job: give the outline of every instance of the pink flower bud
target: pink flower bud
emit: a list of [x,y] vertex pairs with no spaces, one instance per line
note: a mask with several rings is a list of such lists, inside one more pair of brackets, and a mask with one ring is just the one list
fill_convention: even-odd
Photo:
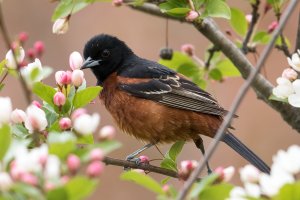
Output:
[[233,166],[231,166],[226,168],[220,167],[217,168],[213,171],[219,175],[220,182],[221,181],[229,182],[228,181],[233,177],[235,170]]
[[72,154],[68,156],[67,161],[67,165],[69,170],[74,173],[75,172],[79,169],[80,165],[81,164],[80,159],[77,155],[73,154]]
[[80,53],[75,51],[73,52],[72,52],[69,58],[69,64],[71,69],[74,70],[80,69],[83,63],[83,59]]
[[268,33],[272,33],[278,26],[278,22],[277,21],[273,21],[268,27]]
[[181,171],[185,173],[189,173],[193,171],[194,169],[195,168],[196,168],[198,164],[197,161],[193,160],[187,160],[183,161],[180,163],[181,167]]
[[36,58],[35,51],[35,50],[31,48],[27,50],[26,53],[27,57],[32,60],[34,60],[35,56]]
[[26,118],[26,114],[23,110],[17,109],[15,109],[11,114],[11,121],[16,124],[18,123],[22,123],[24,122]]
[[38,184],[38,180],[37,177],[30,173],[24,173],[23,175],[22,173],[21,180],[21,181],[25,183],[30,185],[35,186]]
[[38,101],[34,100],[32,103],[32,105],[33,105],[41,109],[42,107],[42,106]]
[[82,84],[84,80],[84,74],[82,70],[75,70],[72,72],[71,81],[72,79],[72,84],[76,87],[80,87]]
[[55,79],[57,83],[57,84],[62,85],[67,85],[71,83],[72,72],[70,71],[57,71],[55,74]]
[[195,49],[193,45],[191,44],[185,44],[181,46],[181,51],[186,54],[190,56],[193,56],[195,53]]
[[101,149],[97,148],[90,151],[92,152],[89,153],[89,157],[91,161],[99,161],[103,160],[104,156],[104,153]]
[[66,117],[65,118],[61,118],[59,122],[59,125],[62,130],[66,130],[71,128],[71,123],[72,125],[71,120],[71,119]]
[[53,101],[55,105],[60,106],[64,105],[66,103],[66,99],[65,95],[61,92],[56,92],[53,98]]
[[9,174],[5,172],[0,172],[0,191],[6,191],[10,189],[13,184],[13,182]]
[[45,48],[45,46],[43,42],[41,41],[36,41],[34,44],[35,53],[36,51],[38,55],[40,55],[44,52]]
[[64,176],[62,176],[61,179],[62,184],[66,184],[70,179],[70,177],[66,175]]
[[247,22],[248,22],[249,25],[252,21],[252,16],[253,18],[252,14],[247,14],[245,17]]
[[140,163],[149,164],[150,159],[149,158],[148,156],[142,155],[140,157],[139,155]]
[[67,18],[61,18],[56,20],[53,25],[52,30],[53,33],[56,34],[63,34],[67,32],[69,27],[69,17],[65,17]]
[[123,0],[113,0],[112,3],[113,6],[118,7],[122,5],[123,4]]
[[55,188],[55,185],[53,183],[46,181],[48,182],[46,182],[44,187],[46,191],[49,191]]
[[93,161],[93,162],[89,164],[86,170],[86,174],[90,177],[93,178],[98,176],[103,172],[104,168],[104,164],[102,162],[98,161]]
[[100,130],[98,136],[100,141],[101,140],[111,140],[115,137],[116,133],[116,129],[112,126],[111,125],[107,125],[103,127]]
[[166,184],[164,186],[163,184],[162,190],[166,193],[170,191],[170,186]]
[[290,68],[286,68],[282,73],[282,77],[287,79],[291,81],[296,80],[298,76],[297,72],[294,70]]
[[185,18],[187,20],[185,21],[192,22],[196,19],[197,19],[199,15],[198,12],[197,12],[193,10],[192,10],[188,12]]
[[23,43],[28,40],[28,34],[26,32],[22,32],[18,34],[20,35],[18,37],[20,42]]
[[84,114],[87,114],[87,110],[83,108],[79,108],[75,110],[72,112],[71,118],[72,120],[73,121],[80,116]]

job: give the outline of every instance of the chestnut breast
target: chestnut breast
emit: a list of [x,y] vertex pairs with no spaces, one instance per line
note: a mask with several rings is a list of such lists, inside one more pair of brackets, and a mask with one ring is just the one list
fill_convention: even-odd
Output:
[[123,91],[118,88],[118,83],[134,83],[144,81],[149,81],[146,79],[131,79],[116,76],[116,74],[113,74],[105,80],[103,89],[100,96],[101,99],[121,130],[143,141],[165,143],[174,142],[180,140],[187,140],[196,139],[200,134],[205,135],[213,138],[222,120],[221,118],[213,115],[198,113],[180,109],[172,108],[158,103],[154,101],[135,97],[128,93]]

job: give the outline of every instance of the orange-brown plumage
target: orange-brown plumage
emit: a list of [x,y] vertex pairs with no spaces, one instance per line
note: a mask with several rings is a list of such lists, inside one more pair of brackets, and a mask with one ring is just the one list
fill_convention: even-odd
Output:
[[221,117],[207,114],[198,113],[191,111],[183,110],[165,106],[150,100],[140,98],[133,96],[128,93],[123,91],[118,88],[119,84],[129,83],[131,84],[149,81],[146,79],[133,79],[118,77],[115,72],[104,81],[104,88],[101,93],[101,99],[104,103],[106,107],[111,114],[121,130],[142,140],[154,143],[158,142],[161,143],[165,143],[174,142],[180,140],[190,140],[199,138],[199,134],[211,137],[214,137],[216,131],[222,121]]

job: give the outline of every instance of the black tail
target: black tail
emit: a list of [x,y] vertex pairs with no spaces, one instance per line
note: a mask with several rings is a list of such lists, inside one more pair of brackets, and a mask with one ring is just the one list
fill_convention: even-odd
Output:
[[250,163],[256,167],[261,171],[269,174],[270,173],[270,169],[263,160],[262,160],[246,146],[237,138],[232,134],[230,133],[226,133],[223,138],[223,142],[224,142],[239,154],[244,158],[250,162]]

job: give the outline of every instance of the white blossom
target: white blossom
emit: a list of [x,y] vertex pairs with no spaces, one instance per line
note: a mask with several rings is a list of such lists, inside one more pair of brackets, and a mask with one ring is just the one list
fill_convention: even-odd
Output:
[[[290,66],[297,71],[300,72],[300,58],[298,53],[294,53],[291,58],[289,57],[287,57],[287,60]],[[299,50],[298,51],[299,53]]]
[[27,116],[25,122],[25,127],[30,131],[28,132],[32,133],[35,131],[44,131],[48,124],[45,112],[41,109],[34,105],[32,105],[28,107],[26,111]]
[[278,85],[274,88],[273,89],[273,94],[277,97],[282,99],[286,99],[287,98],[292,94],[294,93],[293,85],[292,84],[288,79],[282,77],[278,77],[280,78],[277,78],[277,81]]
[[[43,70],[42,65],[39,59],[37,57],[34,62],[30,63],[26,66],[21,69],[21,74],[24,78],[26,82],[28,85],[32,85],[33,83],[41,81],[44,77],[43,76]],[[33,72],[37,73],[32,77]]]
[[79,133],[83,135],[90,134],[91,134],[96,131],[98,125],[100,120],[100,116],[96,113],[92,114],[94,115],[83,114],[76,118],[74,122],[74,129]]
[[[9,50],[6,55],[6,66],[11,69],[16,69],[17,67],[17,63],[15,61],[14,55],[12,50]],[[23,48],[21,47],[19,47],[19,49],[16,53],[16,59],[18,63],[24,62],[23,61],[25,57],[25,52]]]
[[252,165],[249,164],[240,169],[240,174],[241,180],[245,183],[253,183],[258,182],[260,174],[259,170],[255,167]]
[[45,168],[44,174],[47,179],[54,180],[58,180],[60,176],[60,161],[58,157],[54,155],[49,155],[48,158]]
[[11,99],[8,97],[0,97],[0,125],[4,124],[5,123],[9,123],[10,119],[10,116],[12,112],[12,106]]
[[5,191],[9,189],[10,189],[11,185],[12,187],[13,182],[9,174],[5,172],[0,172],[0,191]]

